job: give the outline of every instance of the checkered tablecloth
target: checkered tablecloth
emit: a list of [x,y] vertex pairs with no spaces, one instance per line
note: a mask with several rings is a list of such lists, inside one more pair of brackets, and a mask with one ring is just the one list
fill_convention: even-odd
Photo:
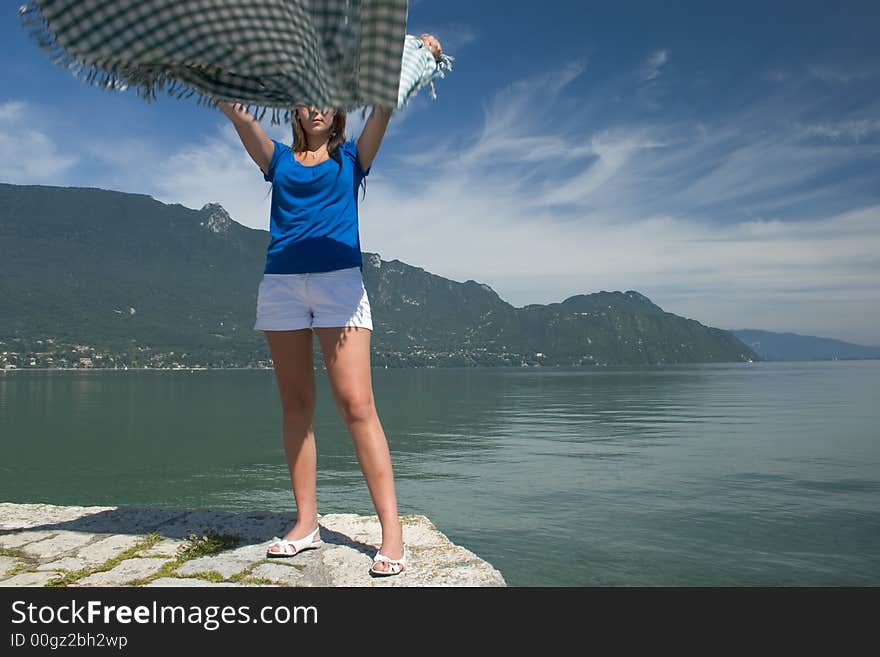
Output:
[[146,100],[153,100],[160,89],[181,98],[197,94],[199,103],[214,105],[219,100],[241,102],[260,119],[270,109],[273,123],[290,122],[295,105],[311,105],[348,110],[369,105],[397,106],[408,8],[406,0],[32,0],[19,10],[22,22],[53,61],[68,68],[90,84],[119,91],[130,87]]

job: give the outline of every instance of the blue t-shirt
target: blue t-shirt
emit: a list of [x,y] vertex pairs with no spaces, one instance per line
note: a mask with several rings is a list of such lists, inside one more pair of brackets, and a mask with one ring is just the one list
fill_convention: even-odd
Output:
[[303,165],[295,159],[289,146],[273,139],[274,151],[265,180],[273,183],[270,222],[271,236],[264,273],[273,274],[292,274],[330,271],[362,265],[358,225],[357,191],[361,181],[370,173],[361,168],[354,139],[344,142],[338,149],[341,166],[332,158],[313,166]]

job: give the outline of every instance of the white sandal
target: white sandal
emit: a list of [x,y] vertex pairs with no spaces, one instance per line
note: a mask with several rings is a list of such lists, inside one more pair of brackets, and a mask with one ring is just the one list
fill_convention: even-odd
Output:
[[[406,569],[406,550],[404,546],[403,554],[400,559],[392,559],[378,551],[373,560],[373,564],[370,569],[370,573],[377,576],[390,576],[399,574]],[[379,561],[383,561],[389,564],[387,570],[378,570],[374,567]]]
[[[320,537],[320,525],[315,530],[301,539],[288,540],[275,536],[272,540],[276,542],[267,548],[266,556],[270,558],[285,557],[291,557],[305,550],[318,548],[322,546],[323,542]],[[270,548],[277,548],[281,551],[272,552]]]

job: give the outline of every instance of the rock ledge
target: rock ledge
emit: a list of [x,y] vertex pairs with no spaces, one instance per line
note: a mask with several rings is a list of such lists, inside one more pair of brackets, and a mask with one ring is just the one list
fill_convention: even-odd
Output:
[[[262,511],[235,513],[208,510],[0,503],[0,586],[44,586],[61,581],[67,586],[304,586],[331,587],[396,586],[507,586],[500,572],[472,552],[451,542],[425,515],[401,516],[408,560],[406,572],[392,577],[372,577],[368,570],[382,538],[377,515],[331,514],[319,516],[323,548],[305,551],[290,558],[265,558],[265,552],[275,536],[282,536],[295,523],[296,514]],[[186,557],[181,550],[202,536],[237,536],[237,544],[207,556]]]

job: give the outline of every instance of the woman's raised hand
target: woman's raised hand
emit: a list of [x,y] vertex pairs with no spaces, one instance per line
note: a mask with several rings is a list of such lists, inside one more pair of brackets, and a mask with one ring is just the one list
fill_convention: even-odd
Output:
[[247,152],[264,173],[268,171],[274,151],[274,144],[265,134],[258,121],[247,112],[242,104],[219,101],[217,106],[232,122]]
[[224,101],[219,101],[216,106],[231,120],[235,121],[237,119],[250,120],[254,119],[248,113],[241,103],[231,103]]

